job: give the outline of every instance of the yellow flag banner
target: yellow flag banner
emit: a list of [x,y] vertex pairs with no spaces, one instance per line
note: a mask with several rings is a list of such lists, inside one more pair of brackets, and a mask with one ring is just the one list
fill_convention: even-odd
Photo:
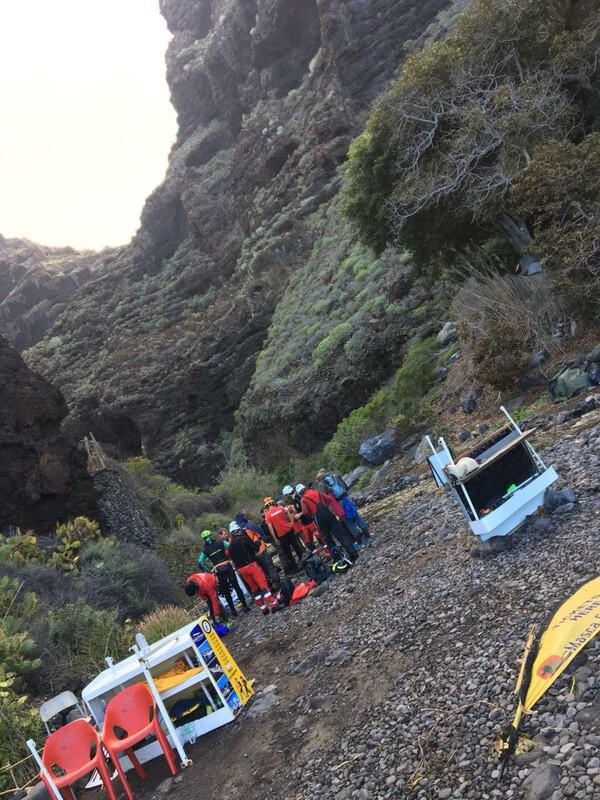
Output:
[[531,668],[531,675],[523,706],[526,711],[530,711],[534,705],[565,669],[581,649],[600,632],[600,577],[596,577],[582,586],[558,609],[541,637],[537,654]]
[[202,653],[202,640],[204,639],[210,647],[221,667],[224,674],[236,693],[243,707],[253,694],[252,681],[248,681],[244,674],[238,666],[207,617],[201,617],[198,625],[191,633],[192,637]]

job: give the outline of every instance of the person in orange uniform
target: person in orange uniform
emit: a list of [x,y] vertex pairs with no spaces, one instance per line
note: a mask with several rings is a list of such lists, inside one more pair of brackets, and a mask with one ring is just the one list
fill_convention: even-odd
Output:
[[227,621],[227,616],[220,605],[217,593],[218,581],[217,577],[212,573],[195,573],[188,576],[184,588],[186,595],[190,597],[197,596],[207,602],[208,609],[210,618],[214,624],[218,619],[223,622]]
[[272,592],[277,593],[280,587],[280,580],[279,575],[268,549],[265,540],[265,535],[258,526],[253,524],[248,521],[244,514],[237,514],[235,521],[248,538],[252,541],[258,544],[258,551],[255,558],[263,570],[269,586]]
[[283,608],[268,587],[265,575],[256,558],[259,548],[259,544],[250,540],[246,534],[242,531],[237,522],[233,521],[229,527],[231,537],[228,549],[228,554],[235,567],[253,595],[256,603],[264,615],[278,611]]
[[303,551],[295,535],[293,524],[287,509],[275,503],[272,497],[267,497],[263,500],[265,508],[265,522],[271,534],[277,538],[285,555],[296,571],[301,569],[296,563],[292,552],[292,548],[300,561],[303,555]]

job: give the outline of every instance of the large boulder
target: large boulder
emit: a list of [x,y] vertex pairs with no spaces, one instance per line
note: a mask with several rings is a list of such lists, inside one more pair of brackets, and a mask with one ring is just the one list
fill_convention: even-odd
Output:
[[387,460],[398,453],[400,449],[400,445],[396,438],[396,428],[394,427],[383,432],[362,442],[359,448],[359,455],[370,464],[375,465],[381,465]]
[[42,531],[51,529],[56,522],[70,515],[83,515],[98,518],[97,495],[87,471],[85,456],[61,431],[61,423],[68,414],[68,408],[60,392],[26,366],[21,357],[12,349],[4,338],[0,335],[0,530],[18,528]]
[[367,471],[368,467],[364,465],[360,465],[342,477],[349,489],[361,478],[363,474]]
[[437,335],[437,342],[443,347],[455,342],[458,338],[458,330],[456,324],[449,321],[442,328]]

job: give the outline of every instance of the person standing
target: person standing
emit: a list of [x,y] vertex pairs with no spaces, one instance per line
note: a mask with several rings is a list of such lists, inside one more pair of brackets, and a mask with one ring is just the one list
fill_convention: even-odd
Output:
[[282,608],[277,600],[268,587],[266,578],[257,560],[257,555],[259,547],[258,543],[250,540],[234,520],[229,527],[231,538],[227,551],[230,558],[242,578],[248,586],[254,597],[256,603],[264,615],[278,611]]
[[248,521],[244,514],[237,514],[235,521],[248,538],[257,544],[259,548],[256,557],[256,559],[265,574],[269,587],[273,593],[278,593],[280,586],[280,580],[278,571],[268,550],[264,534],[261,528]]
[[272,535],[277,538],[286,557],[293,566],[294,571],[300,571],[301,567],[296,564],[292,550],[293,550],[300,561],[304,553],[295,535],[293,523],[290,518],[287,509],[280,505],[276,505],[272,497],[266,497],[264,500],[265,514],[265,521]]
[[186,595],[190,597],[197,596],[207,603],[208,613],[214,625],[217,620],[223,623],[227,622],[228,618],[225,612],[220,605],[217,593],[218,583],[217,577],[212,573],[203,572],[189,575],[185,582],[184,589]]
[[327,543],[330,550],[335,546],[334,537],[345,550],[351,562],[357,561],[358,554],[354,546],[351,535],[347,532],[342,522],[331,510],[331,501],[328,496],[315,489],[308,489],[302,484],[298,484],[295,488],[296,493],[300,496],[302,513],[314,520],[319,530]]
[[[337,516],[343,516],[343,522],[360,547],[372,542],[368,526],[360,514],[357,507],[348,495],[348,486],[340,475],[334,472],[328,472],[324,469],[320,469],[316,475],[316,488],[323,493],[333,497],[342,506],[343,514]],[[338,513],[333,508],[334,513]]]
[[[229,543],[227,539],[216,539],[210,530],[203,530],[200,535],[204,542],[204,547],[198,558],[198,565],[200,569],[208,572],[212,571],[218,579],[218,591],[226,600],[232,615],[236,617],[238,613],[232,598],[231,591],[233,589],[242,605],[244,612],[247,613],[251,610],[247,604],[244,592],[240,585],[234,569],[226,553]],[[212,563],[212,570],[207,569],[206,562]]]
[[305,545],[311,554],[317,553],[317,548],[316,539],[325,551],[326,555],[329,555],[329,551],[323,538],[312,519],[302,514],[301,499],[296,493],[294,488],[290,485],[285,485],[282,490],[282,494],[289,499],[290,505],[288,508],[295,522],[294,527],[295,531],[299,532]]

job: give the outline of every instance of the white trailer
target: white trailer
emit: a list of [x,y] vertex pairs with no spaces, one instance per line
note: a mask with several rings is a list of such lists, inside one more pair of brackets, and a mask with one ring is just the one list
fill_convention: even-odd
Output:
[[[510,533],[543,504],[546,490],[558,477],[554,469],[545,465],[528,440],[534,429],[523,432],[505,408],[500,407],[508,422],[496,431],[455,457],[442,437],[438,439],[438,447],[434,447],[431,437],[426,437],[433,454],[428,457],[429,467],[438,486],[447,486],[457,502],[473,533],[483,542],[493,537],[504,536]],[[447,471],[448,465],[458,462],[463,456],[477,460],[479,466],[460,480],[455,480]]]

